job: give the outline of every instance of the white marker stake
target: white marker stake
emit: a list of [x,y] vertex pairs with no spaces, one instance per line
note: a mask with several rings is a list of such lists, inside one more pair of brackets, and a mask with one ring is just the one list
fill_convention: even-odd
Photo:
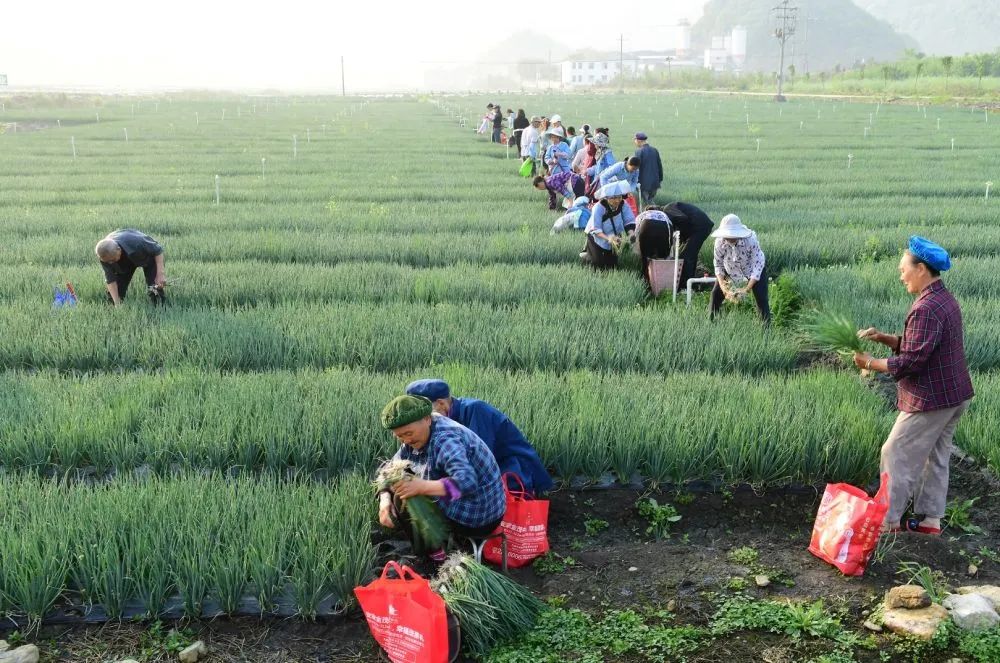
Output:
[[821,110],[817,111],[817,119],[820,119],[821,117]]
[[988,112],[988,108],[986,109],[984,109],[985,122],[988,124],[989,117]]
[[927,114],[926,105],[923,109],[924,120],[925,119],[927,118]]
[[155,102],[154,107],[156,113],[158,113],[158,110],[159,102]]
[[308,127],[307,130],[307,143],[311,143],[311,131]]
[[986,187],[985,200],[988,201],[989,199],[990,189],[994,183],[990,182],[986,182]]
[[800,121],[800,132],[804,127],[804,121]]
[[714,111],[709,111],[709,118],[707,118],[711,121],[712,120],[713,112]]
[[699,133],[697,129],[695,131],[695,139],[697,140],[699,137]]
[[873,113],[870,113],[869,116],[869,126],[872,126],[873,124]]
[[955,138],[952,138],[951,141],[951,150],[954,151],[955,149]]
[[297,135],[293,135],[293,158],[297,158]]
[[77,157],[77,153],[75,143],[75,137],[71,136],[71,145],[73,157],[75,160]]
[[866,127],[864,129],[864,137],[867,138],[868,138],[869,134],[869,129],[870,128]]
[[218,205],[220,204],[220,177],[217,173],[215,176],[215,204]]
[[758,138],[756,140],[756,150],[759,154],[761,140],[762,139]]
[[849,153],[848,158],[848,169],[850,169],[852,164],[853,159],[853,155]]
[[99,112],[95,112],[96,122],[99,123],[100,121],[100,117]]
[[941,118],[937,118],[937,130],[940,130]]
[[262,180],[266,179],[265,178],[265,168],[266,158],[262,158],[261,161]]
[[135,106],[133,103],[131,106],[131,115],[134,116],[135,114]]
[[61,128],[61,120],[59,119],[57,119],[57,127]]
[[127,128],[123,128],[124,138],[124,139],[127,144],[128,140],[128,137]]
[[197,112],[195,113],[196,119],[196,126],[199,126],[200,124],[200,120],[199,113]]
[[224,109],[222,110],[221,119],[223,121],[225,121],[226,110]]
[[625,125],[624,124],[624,115],[622,115],[621,118],[621,126]]

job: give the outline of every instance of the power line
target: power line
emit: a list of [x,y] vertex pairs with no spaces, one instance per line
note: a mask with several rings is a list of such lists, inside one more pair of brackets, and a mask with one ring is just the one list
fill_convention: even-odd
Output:
[[777,26],[774,33],[780,44],[780,57],[778,73],[778,84],[776,100],[780,102],[786,100],[783,94],[785,51],[787,41],[795,35],[798,7],[789,6],[790,0],[785,0],[771,10],[775,13]]

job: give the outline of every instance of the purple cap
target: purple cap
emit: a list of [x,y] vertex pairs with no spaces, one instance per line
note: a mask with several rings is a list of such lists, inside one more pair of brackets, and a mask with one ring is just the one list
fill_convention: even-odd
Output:
[[634,135],[635,140],[647,140],[648,138],[646,133],[642,132],[639,132]]

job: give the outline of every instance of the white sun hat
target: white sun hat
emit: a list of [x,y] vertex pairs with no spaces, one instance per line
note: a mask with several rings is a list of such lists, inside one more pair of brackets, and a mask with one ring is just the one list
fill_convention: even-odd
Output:
[[627,181],[618,180],[604,185],[597,191],[596,198],[601,199],[616,196],[623,196],[629,194],[631,191],[631,187]]
[[710,235],[715,238],[736,239],[748,238],[752,233],[750,229],[742,223],[739,217],[734,214],[728,214],[721,220],[719,228]]
[[562,127],[552,127],[545,131],[545,135],[555,135],[561,138],[563,138],[565,134]]
[[550,122],[554,123],[557,122],[561,122],[562,117],[558,114],[555,114],[550,118]]

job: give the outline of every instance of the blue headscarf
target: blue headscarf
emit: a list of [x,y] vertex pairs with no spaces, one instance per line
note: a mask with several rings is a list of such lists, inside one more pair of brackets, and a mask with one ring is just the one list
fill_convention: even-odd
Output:
[[934,269],[939,272],[947,271],[951,266],[950,258],[948,252],[943,248],[937,244],[925,238],[918,236],[911,236],[909,239],[908,249],[911,254]]

